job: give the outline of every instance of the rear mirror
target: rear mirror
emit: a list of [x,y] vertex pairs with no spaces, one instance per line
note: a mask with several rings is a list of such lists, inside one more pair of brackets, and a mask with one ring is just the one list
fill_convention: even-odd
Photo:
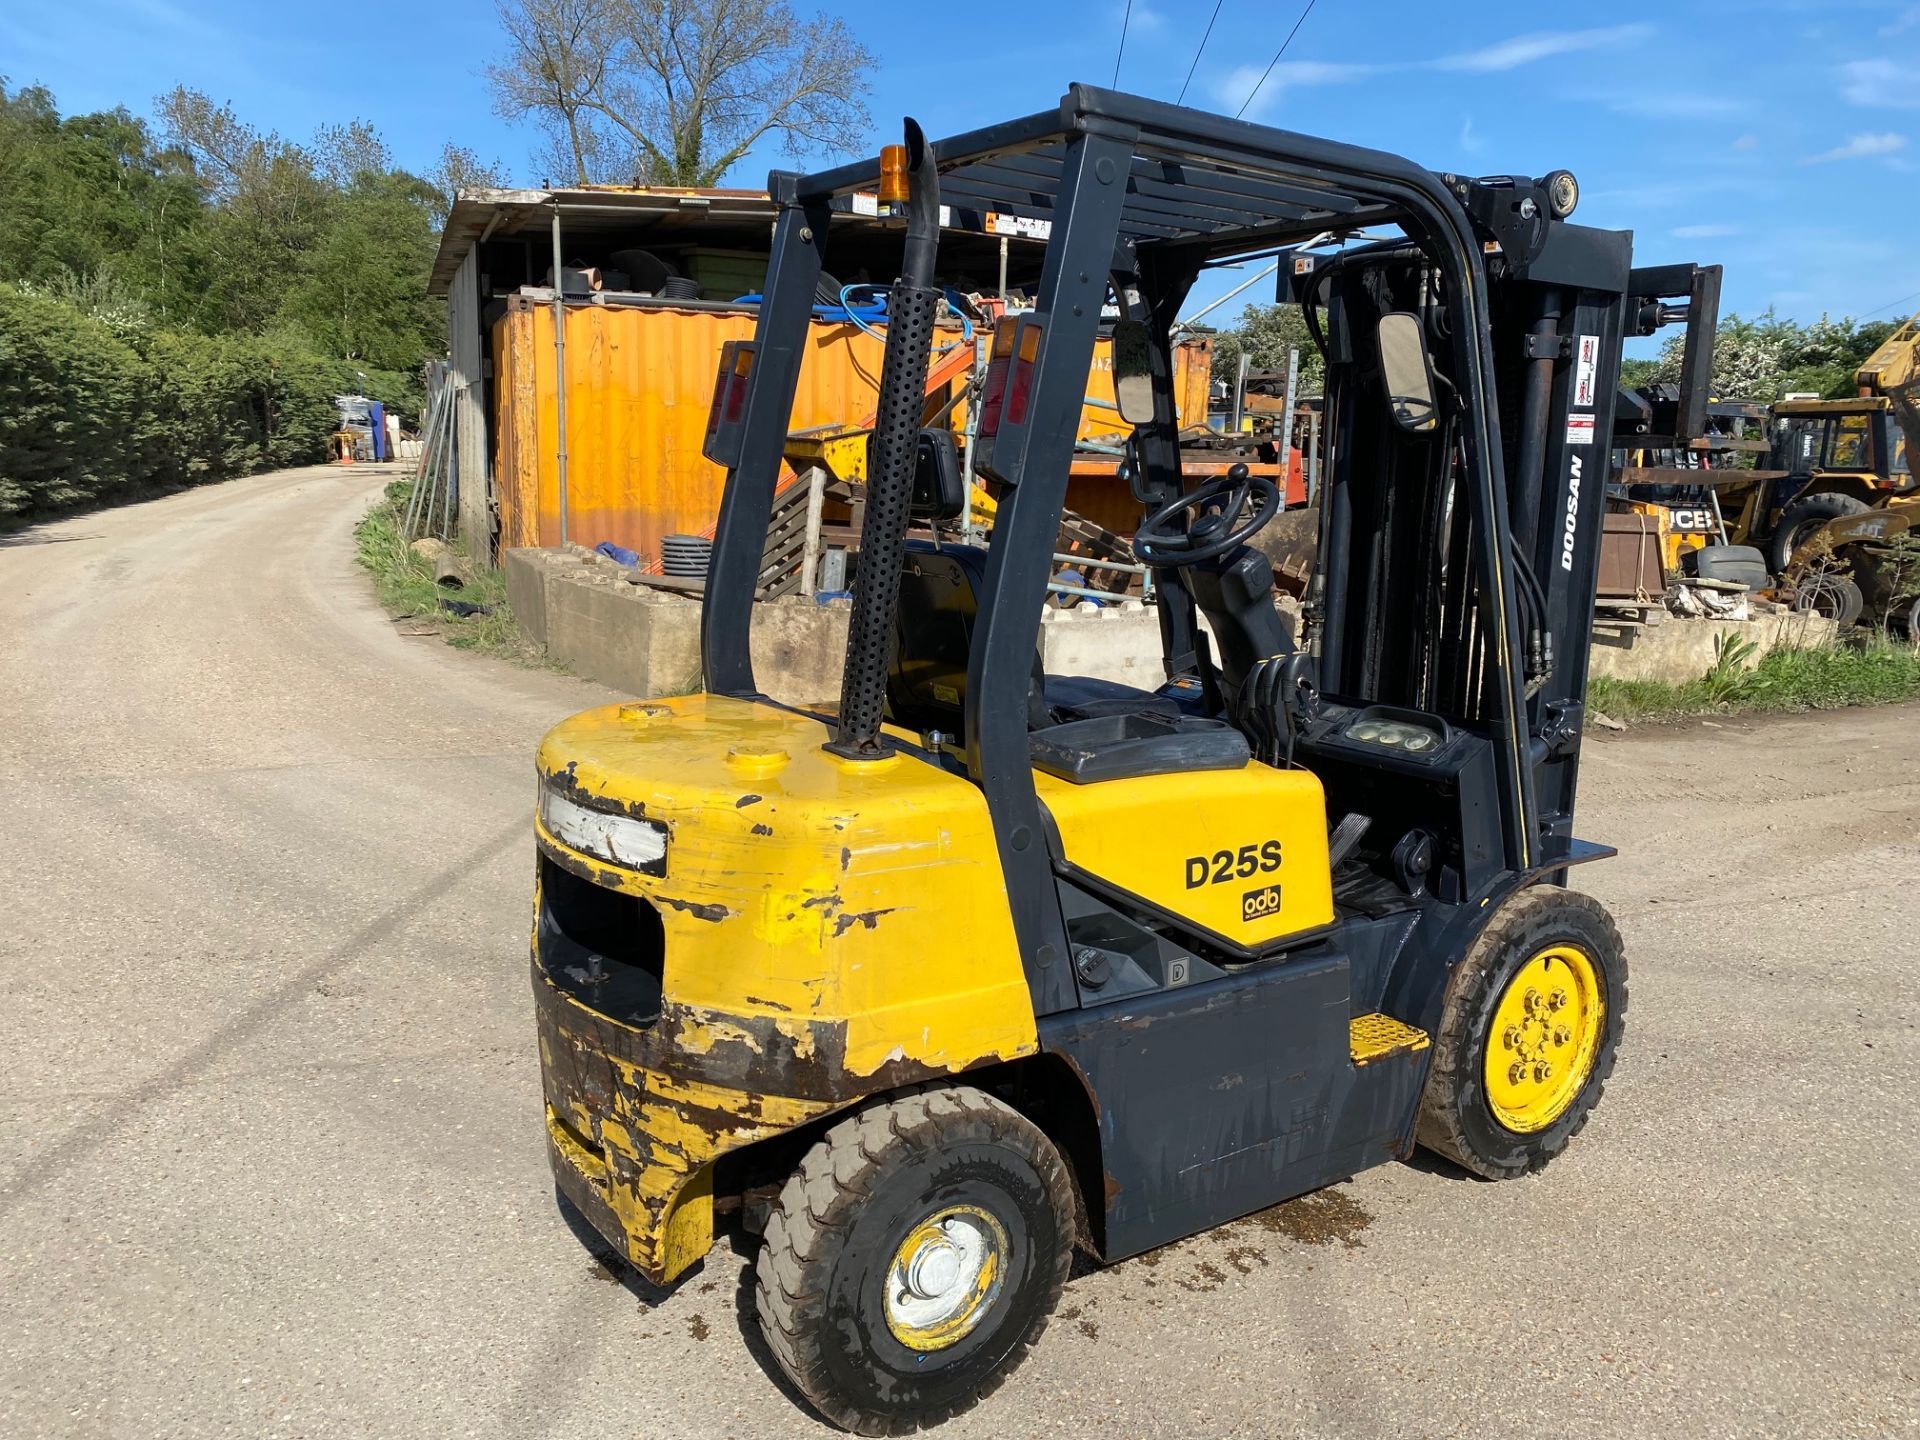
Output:
[[1154,420],[1154,403],[1150,343],[1147,325],[1138,321],[1119,321],[1113,327],[1111,341],[1113,386],[1116,406],[1123,420],[1134,427],[1149,424]]
[[1391,417],[1401,430],[1418,434],[1433,430],[1438,422],[1434,378],[1419,317],[1409,312],[1391,312],[1380,317],[1377,334]]

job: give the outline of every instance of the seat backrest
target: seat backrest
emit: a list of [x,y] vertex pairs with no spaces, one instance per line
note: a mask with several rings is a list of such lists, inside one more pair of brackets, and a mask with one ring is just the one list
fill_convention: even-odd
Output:
[[1292,653],[1295,647],[1274,604],[1272,564],[1264,554],[1245,543],[1222,557],[1182,568],[1181,575],[1195,603],[1205,617],[1216,642],[1223,695],[1230,714],[1248,673],[1261,659]]
[[[943,544],[936,550],[928,541],[908,541],[896,614],[894,648],[888,671],[888,716],[895,724],[920,732],[936,729],[956,738],[963,736],[969,658],[985,574],[986,552],[978,547]],[[1036,651],[1029,697],[1029,724],[1045,724],[1041,665]]]

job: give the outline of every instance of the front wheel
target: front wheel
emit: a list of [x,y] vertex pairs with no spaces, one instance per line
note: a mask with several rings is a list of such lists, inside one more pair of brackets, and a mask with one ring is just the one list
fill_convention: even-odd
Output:
[[1073,1193],[1065,1165],[1046,1135],[1008,1106],[979,1091],[955,1087],[912,1093],[842,1121],[814,1145],[785,1184],[769,1218],[756,1270],[756,1305],[767,1344],[794,1385],[828,1420],[861,1435],[905,1434],[960,1414],[998,1387],[1040,1335],[1064,1285],[1071,1257]]
[[1538,1170],[1565,1148],[1597,1105],[1615,1060],[1627,1002],[1627,966],[1618,931],[1602,905],[1586,895],[1543,884],[1511,897],[1484,929],[1450,980],[1418,1123],[1417,1141],[1487,1179],[1505,1179]]

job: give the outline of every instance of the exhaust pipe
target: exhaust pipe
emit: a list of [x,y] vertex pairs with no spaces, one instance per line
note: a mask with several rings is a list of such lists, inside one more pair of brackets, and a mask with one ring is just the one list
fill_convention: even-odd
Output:
[[866,504],[836,736],[823,748],[849,760],[874,760],[892,754],[892,746],[881,733],[887,679],[935,317],[942,296],[932,285],[939,229],[939,183],[934,153],[915,120],[906,119],[904,155],[883,151],[882,201],[900,203],[887,189],[904,178],[907,228],[901,273],[889,292],[887,332],[875,427],[870,440]]

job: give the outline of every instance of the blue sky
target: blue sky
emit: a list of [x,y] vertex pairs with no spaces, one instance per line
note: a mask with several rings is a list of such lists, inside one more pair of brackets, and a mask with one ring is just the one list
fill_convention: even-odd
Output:
[[[1247,112],[1249,118],[1401,152],[1435,168],[1481,173],[1572,169],[1583,183],[1582,221],[1636,230],[1639,261],[1716,260],[1727,266],[1726,307],[1746,313],[1900,315],[1920,304],[1920,2],[1909,0],[1672,0],[1659,7],[1582,7],[1519,3],[1470,6],[1319,0]],[[447,137],[469,144],[528,183],[536,137],[493,116],[482,71],[499,43],[487,0],[280,0],[73,0],[0,8],[0,71],[14,84],[45,82],[67,112],[125,104],[142,114],[174,82],[205,90],[257,124],[302,137],[324,122],[362,116],[378,125],[402,164],[425,167]],[[879,59],[869,99],[879,144],[910,110],[935,136],[1052,104],[1068,80],[1112,82],[1125,0],[946,5],[850,0],[834,5]],[[1294,0],[1224,0],[1186,102],[1233,113],[1300,12]],[[1180,92],[1213,1],[1134,0],[1119,85],[1168,100]],[[778,154],[757,154],[729,179],[755,185]]]

